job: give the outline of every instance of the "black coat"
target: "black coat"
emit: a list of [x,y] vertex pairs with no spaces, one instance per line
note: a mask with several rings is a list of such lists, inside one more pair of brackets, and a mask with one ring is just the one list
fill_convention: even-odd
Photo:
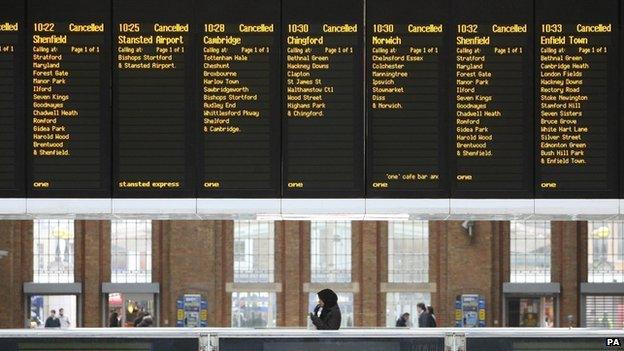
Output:
[[436,315],[430,314],[429,313],[430,323],[430,327],[437,327],[437,322],[435,316]]
[[324,308],[320,316],[316,316],[316,314],[311,314],[311,320],[318,330],[339,330],[341,323],[341,313],[340,309],[338,305],[334,305],[333,307],[329,308]]
[[399,317],[396,322],[396,327],[408,327],[407,322],[403,317]]
[[422,312],[418,317],[418,323],[419,328],[422,328],[435,327],[434,322],[432,324],[433,319],[429,313],[427,312]]
[[60,321],[58,318],[54,318],[50,316],[50,317],[47,318],[45,324],[45,328],[60,328],[61,326]]

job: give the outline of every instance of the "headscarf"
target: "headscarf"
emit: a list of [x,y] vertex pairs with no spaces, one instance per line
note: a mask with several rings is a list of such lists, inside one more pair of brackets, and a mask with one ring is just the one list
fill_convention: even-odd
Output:
[[324,303],[323,310],[327,310],[337,305],[338,301],[338,297],[334,291],[330,289],[326,289],[319,291],[317,294],[320,300]]

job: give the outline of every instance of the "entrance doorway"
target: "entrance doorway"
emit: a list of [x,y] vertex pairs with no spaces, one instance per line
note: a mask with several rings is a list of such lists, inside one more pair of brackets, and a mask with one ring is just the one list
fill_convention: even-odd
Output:
[[[147,294],[117,293],[108,293],[108,307],[107,326],[111,326],[111,318],[115,318],[112,313],[116,313],[118,321],[118,326],[123,327],[133,327],[138,326],[139,323],[146,314],[150,315],[153,322],[150,326],[157,327],[158,316],[156,315],[155,304],[155,298],[154,294]],[[141,326],[149,326],[144,324]]]
[[556,326],[555,315],[555,298],[552,296],[538,296],[534,297],[506,297],[506,327],[540,327],[547,328]]
[[69,327],[72,328],[77,326],[79,321],[78,314],[77,295],[30,295],[27,300],[29,307],[29,323],[30,328],[43,328],[51,310],[56,310],[56,318],[59,318],[59,309],[64,309],[64,316],[69,322]]

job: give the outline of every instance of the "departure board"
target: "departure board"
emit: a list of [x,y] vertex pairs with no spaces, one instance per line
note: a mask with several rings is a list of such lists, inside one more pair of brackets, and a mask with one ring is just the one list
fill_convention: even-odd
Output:
[[113,0],[114,45],[113,74],[114,161],[113,166],[114,179],[113,194],[118,197],[194,197],[194,148],[196,127],[194,123],[194,74],[195,70],[192,29],[193,2],[189,0],[173,1],[137,0],[133,1]]
[[532,46],[533,0],[475,0],[471,1],[453,1],[453,53],[451,61],[454,68],[451,75],[451,145],[451,196],[457,198],[529,198],[533,196],[532,148],[533,144],[533,52]]
[[535,84],[537,102],[535,110],[536,122],[535,170],[536,174],[536,197],[561,197],[616,198],[618,194],[617,126],[618,122],[618,53],[616,43],[618,36],[618,0],[596,2],[589,0],[558,1],[536,2],[536,22],[535,39],[536,49],[539,54],[535,56],[536,76]]
[[48,197],[110,197],[110,142],[111,138],[110,71],[111,67],[110,52],[110,3],[98,1],[60,0],[52,2],[45,0],[30,0],[28,4],[28,48],[30,61],[28,72],[28,139],[29,144],[27,164],[29,196]]
[[0,1],[0,137],[0,197],[17,197],[25,195],[24,159],[24,136],[25,132],[24,117],[24,89],[25,47],[24,43],[25,23],[24,19],[25,9],[25,1],[21,0],[17,1]]
[[305,0],[289,0],[282,3],[282,61],[283,171],[282,184],[284,197],[363,197],[364,175],[363,149],[364,145],[363,76],[363,2],[359,0],[334,1],[330,0],[311,1]]
[[198,46],[200,53],[197,77],[198,89],[201,93],[199,113],[201,117],[198,128],[201,132],[198,150],[199,196],[214,197],[220,196],[247,197],[277,197],[280,193],[280,127],[280,0],[265,1],[249,0],[196,2],[197,29],[200,34],[201,42]]
[[366,2],[367,30],[366,66],[367,78],[366,96],[368,129],[367,154],[367,196],[372,197],[448,197],[447,158],[447,125],[448,103],[446,58],[448,54],[446,40],[448,29],[448,2],[434,2],[422,0],[402,0],[398,1],[370,0]]

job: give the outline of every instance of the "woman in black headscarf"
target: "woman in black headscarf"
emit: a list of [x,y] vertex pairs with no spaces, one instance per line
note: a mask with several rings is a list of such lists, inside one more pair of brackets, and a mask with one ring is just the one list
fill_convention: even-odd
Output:
[[[340,328],[341,320],[341,312],[337,302],[338,302],[338,298],[335,292],[330,289],[324,289],[317,293],[319,300],[318,304],[314,310],[310,315],[312,322],[318,330],[337,330]],[[320,315],[317,314],[322,309]]]

